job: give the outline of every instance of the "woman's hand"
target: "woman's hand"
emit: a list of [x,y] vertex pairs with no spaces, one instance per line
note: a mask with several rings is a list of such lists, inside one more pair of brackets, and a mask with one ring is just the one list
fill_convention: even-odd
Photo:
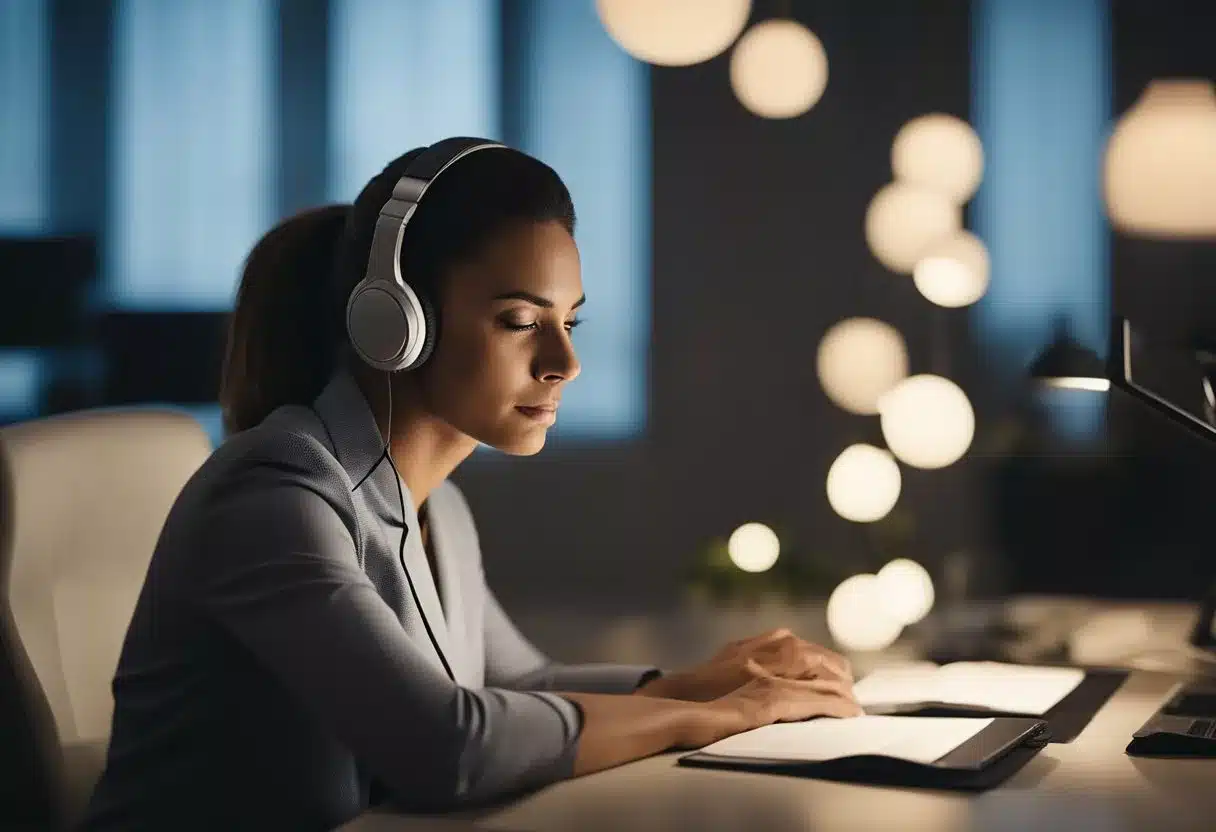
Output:
[[637,693],[641,695],[706,702],[717,699],[759,678],[774,677],[791,680],[817,680],[838,683],[851,698],[853,679],[851,666],[845,658],[825,648],[802,640],[783,627],[761,635],[727,644],[706,662],[684,671],[658,677],[640,688]]
[[863,711],[851,694],[851,686],[834,679],[792,679],[766,674],[759,670],[759,674],[727,695],[700,706],[704,709],[689,725],[687,732],[679,738],[677,748],[700,748],[729,736],[777,722],[793,722],[820,716],[845,718],[863,715]]

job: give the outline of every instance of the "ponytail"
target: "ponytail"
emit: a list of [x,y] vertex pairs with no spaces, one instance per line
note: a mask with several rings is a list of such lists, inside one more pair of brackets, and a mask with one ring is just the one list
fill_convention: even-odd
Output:
[[335,260],[345,229],[350,206],[330,205],[302,212],[281,222],[258,241],[246,260],[229,329],[219,397],[225,430],[229,435],[255,426],[282,404],[309,404],[321,391],[333,371],[337,353],[340,317],[334,314],[336,297]]

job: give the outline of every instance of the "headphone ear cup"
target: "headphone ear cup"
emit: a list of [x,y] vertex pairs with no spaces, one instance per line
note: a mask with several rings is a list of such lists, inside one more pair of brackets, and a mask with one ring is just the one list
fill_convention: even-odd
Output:
[[437,339],[438,327],[438,319],[434,306],[423,293],[416,292],[421,309],[425,328],[423,345],[417,358],[407,369],[416,369],[425,363],[432,354]]

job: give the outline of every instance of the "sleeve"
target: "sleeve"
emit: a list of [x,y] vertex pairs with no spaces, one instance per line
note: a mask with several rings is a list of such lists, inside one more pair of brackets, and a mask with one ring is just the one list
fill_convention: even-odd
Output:
[[551,661],[526,639],[510,619],[487,585],[485,589],[485,626],[486,684],[518,690],[629,694],[661,672],[652,666],[602,663],[567,665]]
[[454,684],[418,651],[357,562],[356,545],[338,507],[307,485],[259,475],[231,491],[209,509],[199,534],[206,555],[199,587],[203,608],[312,711],[319,722],[341,739],[402,804],[423,808],[446,808],[492,799],[571,776],[582,717],[576,704],[556,695],[495,689],[470,690]]

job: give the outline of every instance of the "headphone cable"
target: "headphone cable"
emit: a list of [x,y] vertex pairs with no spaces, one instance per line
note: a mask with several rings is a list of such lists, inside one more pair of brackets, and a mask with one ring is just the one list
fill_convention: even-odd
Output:
[[[456,683],[456,677],[433,631],[422,605],[414,583],[405,562],[405,546],[408,529],[402,479],[390,452],[392,425],[392,373],[385,372],[388,383],[388,424],[386,432],[385,455],[394,472],[399,498],[403,528],[399,543],[399,559],[419,615],[430,640],[445,670],[452,681]],[[436,582],[436,593],[439,587]]]
[[357,490],[383,461],[387,460],[395,475],[401,513],[402,530],[398,550],[398,557],[416,608],[433,647],[449,677],[456,683],[456,677],[436,637],[424,610],[405,560],[405,545],[408,532],[408,524],[406,520],[406,508],[401,476],[390,453],[392,424],[392,382],[391,373],[385,372],[388,383],[388,418],[384,448],[379,459],[352,490]]

